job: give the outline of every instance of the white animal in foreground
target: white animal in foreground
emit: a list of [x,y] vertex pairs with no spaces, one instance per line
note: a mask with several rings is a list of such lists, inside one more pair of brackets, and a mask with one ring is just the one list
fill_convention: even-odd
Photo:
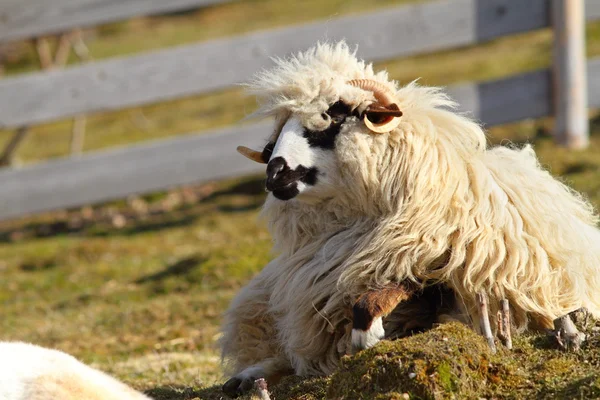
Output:
[[0,342],[0,400],[151,400],[150,398],[102,372],[85,365],[73,357],[60,351],[20,342]]
[[278,255],[234,299],[225,317],[221,350],[234,375],[223,387],[232,397],[250,389],[254,379],[292,372],[302,375],[330,374],[348,349],[370,347],[383,337],[394,337],[422,323],[426,328],[434,320],[419,313],[453,317],[466,315],[474,327],[478,327],[478,293],[487,295],[493,316],[504,298],[509,300],[515,329],[552,328],[553,320],[581,307],[600,317],[600,233],[594,225],[599,221],[590,204],[540,167],[532,148],[487,147],[485,134],[477,123],[453,110],[456,104],[437,88],[421,87],[414,83],[401,87],[359,59],[342,43],[335,45],[322,44],[287,60],[278,60],[276,68],[261,72],[251,86],[262,102],[261,113],[275,117],[275,129],[262,153],[240,147],[240,152],[254,160],[268,164],[266,186],[270,193],[262,211],[268,221]]

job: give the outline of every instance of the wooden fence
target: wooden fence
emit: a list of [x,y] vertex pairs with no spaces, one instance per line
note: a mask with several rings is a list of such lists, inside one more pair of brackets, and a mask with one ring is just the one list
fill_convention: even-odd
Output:
[[[255,72],[271,63],[270,57],[284,55],[309,47],[319,40],[335,40],[345,38],[348,43],[359,45],[359,56],[374,61],[476,44],[499,37],[549,27],[553,0],[440,0],[342,17],[335,19],[215,40],[127,57],[117,58],[56,70],[21,75],[0,80],[0,126],[12,128],[62,119],[87,113],[114,110],[223,89],[247,79]],[[18,169],[0,169],[0,220],[26,214],[99,202],[176,186],[260,171],[261,167],[249,163],[235,153],[235,147],[240,144],[252,146],[263,140],[269,129],[268,124],[260,123],[111,150],[85,153],[81,157],[58,159]],[[167,12],[218,3],[224,0],[124,0],[120,2],[109,0],[28,0],[26,7],[21,0],[10,0],[0,4],[0,41],[14,40],[124,19],[135,15]],[[463,108],[488,125],[493,125],[554,114],[552,73],[548,70],[541,70],[490,82],[465,84],[448,89]],[[589,107],[600,107],[600,58],[587,61],[587,90]],[[587,0],[585,14],[587,21],[600,18],[600,1]]]

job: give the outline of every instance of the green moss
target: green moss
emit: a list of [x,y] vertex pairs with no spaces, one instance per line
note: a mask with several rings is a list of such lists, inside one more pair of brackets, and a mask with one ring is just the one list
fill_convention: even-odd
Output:
[[590,339],[581,352],[576,354],[560,351],[544,334],[528,335],[516,337],[514,350],[509,351],[500,346],[497,354],[492,354],[483,338],[462,324],[446,324],[427,332],[395,341],[383,341],[373,348],[343,358],[341,368],[329,378],[312,378],[304,380],[291,376],[272,388],[274,398],[284,400],[341,399],[468,399],[488,398],[501,399],[600,399],[600,377],[598,373],[600,349],[600,336],[588,329]]
[[466,326],[458,324],[449,324],[433,330],[425,334],[421,334],[393,342],[385,341],[374,348],[364,351],[353,357],[345,358],[339,371],[333,375],[329,389],[329,397],[344,398],[371,399],[378,393],[407,393],[414,397],[425,399],[442,399],[449,398],[453,395],[464,397],[470,393],[481,391],[494,373],[490,367],[490,356],[488,348],[482,339],[471,332]]
[[440,383],[446,392],[455,392],[457,389],[457,385],[456,376],[452,373],[450,364],[446,362],[442,362],[436,367],[436,372],[439,378]]
[[313,377],[305,379],[295,376],[291,376],[285,378],[271,389],[272,394],[274,399],[285,399],[308,400],[319,400],[327,397],[327,387],[331,378],[325,377]]

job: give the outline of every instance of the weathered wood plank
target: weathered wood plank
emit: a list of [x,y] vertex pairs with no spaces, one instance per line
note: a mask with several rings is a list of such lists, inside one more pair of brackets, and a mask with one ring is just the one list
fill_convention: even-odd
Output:
[[180,138],[108,151],[89,153],[79,158],[58,159],[16,170],[0,170],[0,181],[4,185],[0,197],[0,220],[26,214],[99,202],[123,197],[129,194],[150,192],[180,185],[247,174],[264,170],[264,166],[250,162],[235,151],[237,144],[256,148],[265,143],[271,128],[270,124],[263,123],[250,126],[230,128],[213,134],[184,136]]
[[125,58],[119,58],[47,73],[38,73],[0,80],[0,127],[9,127],[46,122],[79,114],[118,109],[221,89],[249,78],[258,70],[271,64],[270,56],[281,56],[309,47],[319,40],[344,40],[353,45],[358,44],[360,58],[378,60],[467,45],[508,34],[540,28],[547,25],[547,0],[444,0],[435,2],[399,7],[325,21],[181,47]]
[[[155,191],[170,187],[264,171],[264,166],[252,163],[235,152],[235,147],[242,144],[258,150],[270,133],[270,123],[260,123],[254,125],[230,128],[210,134],[186,136],[132,147],[86,154],[80,158],[60,159],[15,170],[0,170],[0,220],[59,208],[66,208],[120,198],[130,195]],[[466,84],[449,88],[449,93],[461,104],[460,111],[471,111],[473,116],[488,126],[549,115],[551,111],[550,96],[551,87],[549,70],[542,70],[491,82]],[[600,108],[600,57],[588,63],[590,106]]]
[[[226,2],[232,0],[130,0],[118,2],[111,0],[54,0],[50,2],[46,0],[4,0],[0,6],[0,42],[23,39],[42,35],[59,33],[76,28],[85,27],[128,19],[137,16],[150,15],[201,7]],[[586,16],[588,20],[600,18],[600,3],[596,0],[586,0]],[[496,5],[496,13],[502,14],[504,11],[502,3]]]
[[584,0],[552,0],[552,16],[554,32],[553,61],[553,83],[554,91],[553,95],[555,115],[555,137],[559,143],[569,148],[579,149],[587,147],[589,142],[589,130],[587,100],[587,83],[586,66]]
[[121,1],[107,0],[3,0],[0,4],[0,42],[22,39],[67,31],[76,28],[85,27],[128,19],[133,17],[185,10],[226,2],[232,0],[125,0]]
[[470,83],[449,88],[449,94],[461,104],[459,110],[470,114],[477,120],[488,126],[498,125],[525,119],[542,117],[551,114],[551,106],[550,101],[551,97],[550,74],[549,70],[540,70],[505,79],[477,84]]
[[591,108],[600,108],[600,57],[589,60],[587,64],[588,88],[587,92],[588,94],[588,106]]
[[[54,0],[50,2],[46,0],[4,0],[0,6],[0,42],[22,39],[49,34],[59,33],[67,30],[123,20],[137,16],[150,15],[201,7],[226,2],[232,0],[172,0],[168,1],[154,0],[130,0],[118,2],[111,0]],[[600,3],[596,0],[586,0],[586,19],[591,20],[600,18]],[[496,13],[501,14],[505,11],[501,3],[496,5]]]
[[[552,91],[553,87],[551,83],[552,75],[550,69],[545,69],[519,75],[504,79],[476,84],[470,83],[448,87],[448,93],[460,103],[459,110],[470,114],[476,119],[487,126],[499,125],[521,120],[552,115],[553,111],[552,98]],[[600,57],[587,61],[587,82],[588,104],[589,108],[600,108]]]
[[595,20],[600,19],[600,1],[596,0],[586,0],[585,3],[585,17],[587,21],[591,21]]

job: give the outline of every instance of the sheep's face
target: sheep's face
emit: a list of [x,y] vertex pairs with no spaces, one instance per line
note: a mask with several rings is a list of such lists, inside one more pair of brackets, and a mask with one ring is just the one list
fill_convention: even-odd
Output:
[[363,181],[374,177],[361,176],[366,164],[375,161],[368,159],[372,142],[384,142],[401,120],[401,105],[396,97],[396,84],[388,79],[386,72],[374,73],[371,65],[357,59],[344,43],[333,45],[323,44],[285,60],[276,60],[277,67],[258,74],[250,86],[261,104],[259,114],[276,117],[275,130],[264,150],[260,152],[243,147],[237,149],[251,160],[267,164],[267,175],[266,188],[276,198],[283,201],[294,199],[309,202],[330,198],[339,198],[342,193],[357,193],[358,188],[364,193],[366,186]]
[[358,122],[358,112],[350,105],[340,100],[330,105],[324,112],[315,115],[289,114],[281,118],[283,125],[279,134],[274,136],[264,149],[263,154],[264,161],[268,161],[266,188],[277,198],[281,200],[289,200],[298,196],[305,199],[325,198],[333,195],[338,188],[339,176],[339,170],[336,154],[336,140],[344,129]]
[[260,103],[258,115],[276,117],[275,129],[265,148],[261,152],[242,147],[237,150],[252,160],[267,164],[267,187],[272,197],[289,203],[274,201],[275,209],[294,210],[298,202],[327,207],[323,200],[331,199],[332,211],[349,210],[353,218],[359,212],[372,215],[398,211],[406,201],[417,201],[426,187],[452,168],[463,174],[456,166],[479,155],[486,147],[485,135],[478,124],[451,110],[457,105],[437,88],[422,87],[413,82],[401,88],[384,71],[374,72],[372,66],[361,60],[343,42],[336,44],[319,44],[313,48],[285,59],[278,59],[275,66],[258,74],[249,86]]

